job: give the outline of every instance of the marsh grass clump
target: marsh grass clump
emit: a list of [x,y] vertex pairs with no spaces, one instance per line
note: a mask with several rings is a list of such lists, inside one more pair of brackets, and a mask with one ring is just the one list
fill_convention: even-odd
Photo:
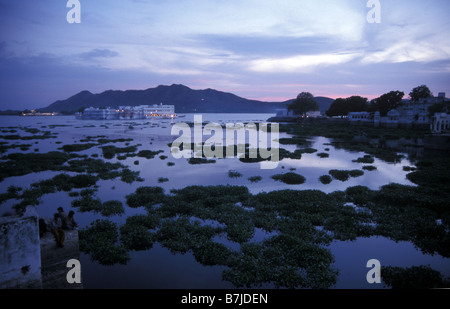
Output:
[[247,179],[252,183],[256,183],[262,180],[262,177],[260,176],[252,176]]
[[193,157],[195,158],[190,158],[188,159],[188,163],[192,165],[199,164],[209,164],[216,163],[216,160],[211,159],[201,158]]
[[1,193],[0,196],[0,204],[10,199],[16,199],[20,197],[20,191],[22,191],[22,188],[16,186],[10,185],[12,186],[9,186],[6,193]]
[[157,151],[145,150],[140,150],[137,155],[138,157],[142,157],[148,159],[152,159],[159,154],[165,151],[161,150]]
[[362,157],[357,158],[359,159],[353,160],[352,160],[353,162],[360,163],[372,164],[375,161],[372,155],[365,155]]
[[102,206],[101,211],[100,211],[103,216],[122,215],[125,211],[122,202],[121,202],[117,200],[113,200],[109,201],[103,202]]
[[135,215],[127,217],[126,222],[127,225],[132,226],[142,226],[146,228],[147,230],[151,230],[155,229],[159,226],[161,219],[160,215],[156,212],[152,212],[147,215]]
[[91,223],[89,227],[79,230],[79,245],[81,251],[91,255],[91,259],[97,261],[102,265],[126,264],[130,258],[127,250],[124,245],[117,243],[119,237],[117,224],[105,219],[101,220],[97,220]]
[[346,181],[351,177],[358,177],[363,175],[364,173],[363,171],[359,170],[330,170],[329,173],[334,178],[341,181]]
[[126,223],[120,227],[120,240],[123,245],[129,250],[133,250],[137,251],[150,249],[153,247],[154,239],[155,238],[154,234],[149,231],[145,226],[141,225]]
[[77,152],[89,149],[93,147],[97,146],[97,144],[91,143],[86,143],[84,144],[70,144],[64,145],[60,148],[58,149],[62,149],[65,152]]
[[173,253],[179,253],[184,254],[205,243],[211,239],[216,233],[215,228],[208,226],[202,226],[199,220],[195,220],[191,221],[188,217],[184,216],[181,217],[162,220],[160,228],[156,233],[156,238],[161,245],[169,249]]
[[81,198],[74,200],[71,203],[72,207],[77,208],[78,208],[80,212],[92,212],[90,211],[97,213],[102,211],[102,204],[101,200],[90,195],[85,195],[87,196],[82,196]]
[[405,268],[388,266],[381,266],[381,277],[385,286],[389,286],[393,289],[428,289],[448,287],[449,283],[444,283],[442,276],[438,271],[434,270],[429,266],[414,266]]
[[351,177],[359,177],[365,174],[364,173],[362,170],[351,170],[349,171],[348,172]]
[[103,153],[103,157],[106,159],[112,159],[114,158],[116,154],[120,154],[125,153],[127,157],[134,156],[136,155],[134,154],[137,150],[137,146],[120,147],[112,146],[114,145],[110,145],[108,146],[102,146],[101,148]]
[[321,158],[328,158],[329,157],[329,153],[318,153],[317,156]]
[[372,171],[377,170],[377,167],[372,165],[366,165],[361,168],[364,170]]
[[133,181],[137,181],[141,182],[144,180],[140,177],[139,176],[139,172],[137,171],[133,171],[127,168],[123,168],[121,172],[120,171],[121,180],[124,182],[129,184],[135,182]]
[[[224,270],[223,275],[224,279],[231,282],[237,287],[257,287],[267,283],[272,283],[277,287],[298,288],[298,287],[321,288],[327,288],[335,284],[337,279],[337,271],[331,267],[334,259],[331,253],[328,249],[318,247],[305,242],[300,239],[286,235],[280,235],[269,238],[261,243],[248,243],[243,245],[241,252],[236,255],[229,269]],[[278,265],[275,272],[272,265]],[[299,262],[299,256],[308,257],[300,260]],[[322,265],[318,268],[317,269],[317,265]]]
[[309,142],[306,138],[297,136],[292,136],[294,137],[286,138],[281,138],[279,139],[279,143],[282,145],[308,145],[309,143]]
[[323,184],[328,184],[332,182],[332,177],[329,175],[323,175],[319,177],[320,182]]
[[206,241],[201,244],[197,247],[193,247],[193,254],[196,261],[205,266],[224,265],[228,265],[230,262],[230,257],[232,255],[229,249],[223,244],[212,241]]
[[242,174],[239,172],[233,170],[229,170],[228,173],[228,177],[231,178],[238,178],[242,177]]
[[411,166],[403,166],[403,171],[412,172],[416,170],[416,168]]
[[13,153],[2,157],[3,162],[0,162],[0,181],[8,177],[17,176],[22,176],[27,174],[40,172],[48,170],[54,170],[58,171],[62,169],[62,165],[71,158],[69,155],[64,153],[54,151],[56,152],[42,153]]
[[126,200],[129,207],[135,208],[143,206],[150,207],[163,201],[165,196],[164,193],[164,189],[160,187],[139,187],[135,193],[127,195]]
[[283,182],[284,183],[292,185],[299,184],[303,184],[306,180],[307,179],[303,176],[292,172],[287,172],[289,173],[281,174],[277,174],[272,176],[272,179]]

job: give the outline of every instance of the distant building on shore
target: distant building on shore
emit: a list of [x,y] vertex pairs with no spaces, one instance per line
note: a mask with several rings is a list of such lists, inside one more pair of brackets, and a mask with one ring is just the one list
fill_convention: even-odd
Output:
[[439,93],[438,97],[432,97],[418,100],[418,102],[406,101],[399,107],[388,112],[386,116],[381,116],[379,112],[372,113],[368,112],[352,112],[348,114],[348,120],[351,125],[368,125],[377,127],[398,128],[416,128],[431,129],[434,133],[439,133],[443,131],[449,130],[450,116],[445,113],[437,113],[431,117],[428,110],[432,105],[450,101],[450,100],[445,97],[445,93]]
[[56,112],[51,112],[45,113],[37,112],[34,110],[32,110],[28,112],[22,112],[21,116],[56,116],[60,114]]
[[162,103],[159,105],[150,105],[130,106],[120,106],[117,108],[98,108],[92,107],[86,108],[83,112],[76,115],[78,119],[95,120],[121,120],[142,119],[161,118],[170,119],[176,117],[174,105],[163,105]]

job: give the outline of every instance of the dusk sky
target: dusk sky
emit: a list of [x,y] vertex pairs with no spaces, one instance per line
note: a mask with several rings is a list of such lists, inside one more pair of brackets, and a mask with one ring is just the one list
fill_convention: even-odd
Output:
[[147,89],[160,85],[183,84],[193,89],[211,88],[232,93],[246,98],[268,101],[281,101],[293,98],[303,91],[311,92],[314,96],[343,97],[358,95],[373,98],[392,90],[405,91],[405,99],[414,87],[426,84],[434,94],[445,91],[450,98],[450,0],[381,0],[381,23],[367,22],[367,0],[282,0],[278,1],[254,0],[81,0],[81,24],[69,24],[65,18],[69,10],[66,0],[0,0],[0,110],[45,107],[57,100],[67,98],[83,90],[99,93],[108,90]]

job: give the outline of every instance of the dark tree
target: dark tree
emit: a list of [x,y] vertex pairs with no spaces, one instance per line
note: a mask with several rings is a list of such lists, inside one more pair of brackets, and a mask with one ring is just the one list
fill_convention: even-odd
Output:
[[326,113],[329,116],[344,116],[351,112],[358,112],[367,111],[368,107],[368,99],[358,96],[353,96],[345,99],[339,98],[334,101],[329,108]]
[[402,99],[404,95],[404,92],[398,91],[391,91],[391,92],[384,94],[380,97],[373,100],[371,102],[374,106],[371,107],[371,109],[375,108],[379,111],[381,116],[386,116],[387,112],[400,106],[401,104]]
[[409,94],[410,97],[412,101],[417,102],[419,101],[419,99],[427,98],[432,96],[432,94],[429,88],[425,85],[420,85],[422,86],[415,87]]
[[291,104],[288,104],[288,110],[293,112],[298,115],[302,115],[310,111],[317,111],[319,110],[319,106],[317,102],[315,101],[314,97],[311,93],[307,92],[301,92],[297,97]]
[[428,112],[429,116],[433,116],[436,113],[449,113],[450,111],[450,103],[446,102],[440,102],[432,105],[428,108]]

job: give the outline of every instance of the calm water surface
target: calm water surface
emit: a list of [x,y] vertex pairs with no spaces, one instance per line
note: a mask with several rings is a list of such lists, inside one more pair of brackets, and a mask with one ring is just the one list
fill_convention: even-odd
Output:
[[[329,169],[360,169],[364,164],[352,162],[366,153],[336,149],[330,144],[331,140],[323,137],[312,137],[310,147],[317,149],[316,153],[302,155],[301,160],[283,159],[275,169],[262,170],[259,163],[242,163],[237,158],[219,159],[213,164],[190,165],[185,158],[174,160],[167,145],[179,137],[171,135],[172,124],[179,122],[193,122],[194,114],[186,114],[185,118],[170,120],[86,121],[78,120],[71,116],[45,117],[20,117],[6,116],[0,117],[0,127],[4,130],[9,130],[13,127],[28,127],[57,133],[55,139],[23,141],[7,141],[11,144],[32,144],[29,150],[11,149],[6,153],[23,152],[45,152],[57,150],[63,145],[76,143],[88,136],[105,136],[109,138],[132,138],[128,145],[140,145],[138,149],[164,150],[165,160],[133,157],[122,160],[112,159],[107,162],[119,162],[139,172],[144,181],[127,184],[119,180],[100,180],[97,195],[102,201],[113,200],[122,201],[125,208],[125,215],[109,217],[111,221],[124,224],[127,216],[146,213],[143,208],[133,209],[126,205],[125,196],[134,192],[139,186],[161,186],[167,193],[172,189],[182,188],[192,185],[232,185],[247,186],[252,194],[284,189],[317,189],[328,193],[357,185],[365,186],[375,190],[389,183],[413,185],[407,178],[402,166],[413,165],[406,157],[396,164],[388,163],[378,159],[372,164],[378,168],[374,171],[364,171],[364,175],[344,182],[333,180],[329,185],[323,185],[318,177],[328,174]],[[94,261],[86,254],[81,253],[81,263],[85,288],[232,288],[232,284],[221,279],[222,266],[206,267],[196,262],[192,254],[175,254],[155,243],[152,249],[146,251],[130,252],[131,259],[127,265],[103,266]],[[366,280],[366,261],[376,258],[384,265],[408,267],[415,265],[428,265],[450,278],[450,261],[439,256],[424,255],[408,242],[395,242],[383,237],[358,238],[351,242],[333,241],[330,246],[336,260],[335,266],[340,272],[336,288],[382,288],[382,285],[369,285]],[[66,191],[43,196],[41,205],[36,208],[41,216],[50,217],[60,205],[68,212],[73,199]],[[265,122],[272,114],[203,114],[203,121],[222,124],[236,122]],[[47,171],[18,177],[7,178],[0,185],[0,193],[4,193],[11,184],[25,188],[35,182],[53,177],[61,172]],[[306,182],[300,185],[288,185],[272,180],[271,175],[292,171],[305,176]],[[81,213],[74,209],[81,228],[88,226],[93,220],[102,218],[101,214]],[[77,153],[102,156],[100,147],[95,147]],[[11,209],[15,201],[8,201],[0,206],[0,214]],[[255,232],[255,240],[261,240],[269,235],[261,230]],[[239,178],[229,178],[228,170],[236,170],[243,175]],[[252,176],[262,176],[262,181],[253,184],[247,179]],[[329,152],[329,158],[320,158],[316,155],[321,152]],[[295,150],[296,145],[280,145],[290,151]],[[158,177],[167,177],[169,182],[158,183]],[[17,129],[19,135],[32,135]],[[113,143],[118,147],[124,147],[126,143]],[[166,162],[174,162],[175,166],[168,166]],[[289,136],[281,132],[280,137]],[[139,161],[139,165],[134,164],[135,159]],[[4,135],[13,133],[0,133]]]

